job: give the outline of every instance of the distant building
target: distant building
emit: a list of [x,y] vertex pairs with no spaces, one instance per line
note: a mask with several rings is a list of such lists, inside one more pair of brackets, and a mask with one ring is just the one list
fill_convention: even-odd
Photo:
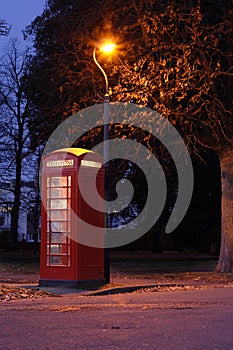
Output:
[[[35,198],[35,186],[34,182],[28,182],[24,181],[22,185],[22,202],[19,213],[18,234],[18,241],[24,240],[28,242],[34,241],[35,235],[39,231],[38,222],[38,208],[39,207],[35,208],[36,203]],[[13,193],[12,191],[14,183],[0,183],[0,235],[4,232],[9,232],[11,227],[11,214],[13,206]]]

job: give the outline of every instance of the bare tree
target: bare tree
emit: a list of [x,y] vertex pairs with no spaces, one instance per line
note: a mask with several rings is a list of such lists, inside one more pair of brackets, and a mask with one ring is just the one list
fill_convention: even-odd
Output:
[[12,40],[7,53],[2,60],[0,67],[0,97],[1,103],[0,107],[1,129],[0,131],[2,136],[0,145],[1,149],[1,176],[11,181],[13,194],[13,204],[11,224],[10,245],[13,250],[17,248],[19,212],[21,200],[22,169],[24,160],[31,152],[29,148],[30,144],[28,125],[31,113],[29,103],[24,94],[24,80],[23,78],[27,68],[28,52],[19,50],[17,41]]
[[7,24],[5,20],[1,19],[0,20],[0,36],[7,36],[9,34],[11,27]]

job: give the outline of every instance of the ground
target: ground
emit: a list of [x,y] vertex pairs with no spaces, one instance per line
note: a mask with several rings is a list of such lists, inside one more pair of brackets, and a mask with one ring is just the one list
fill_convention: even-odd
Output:
[[[215,267],[217,263],[217,257],[207,254],[199,254],[191,252],[178,254],[172,253],[155,254],[150,252],[139,251],[135,252],[121,251],[112,251],[110,259],[111,261],[111,271],[110,284],[102,287],[101,290],[109,290],[118,288],[126,290],[127,286],[133,290],[136,285],[142,291],[150,290],[150,288],[156,288],[157,290],[194,289],[204,289],[219,286],[231,286],[233,283],[233,276],[230,274],[221,274],[214,272]],[[49,296],[49,291],[38,288],[39,270],[39,254],[30,251],[10,252],[6,252],[2,251],[0,261],[0,301],[8,301],[23,298],[44,298]],[[26,290],[23,286],[27,286]]]
[[2,303],[0,313],[0,350],[36,350],[40,349],[49,350],[144,350],[198,350],[202,349],[209,350],[233,350],[233,330],[232,326],[233,304],[233,287],[229,285],[224,287],[220,286],[189,290],[179,289],[161,290],[157,293],[150,289],[135,291],[131,293],[125,293],[102,295],[91,295],[86,292],[75,291],[53,296],[34,299],[26,298]]
[[51,350],[76,349],[89,350],[176,350],[233,350],[233,280],[232,275],[215,273],[214,269],[217,263],[217,257],[207,255],[185,254],[153,254],[149,252],[112,252],[111,254],[111,283],[95,290],[89,290],[57,288],[38,288],[39,268],[39,256],[29,252],[20,252],[16,253],[0,252],[0,297],[1,301],[0,316],[0,350],[36,350],[40,349]]

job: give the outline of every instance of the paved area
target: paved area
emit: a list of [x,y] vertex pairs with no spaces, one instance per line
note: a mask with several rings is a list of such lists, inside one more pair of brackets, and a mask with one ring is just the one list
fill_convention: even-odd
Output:
[[2,303],[0,311],[0,350],[23,350],[52,349],[61,350],[65,349],[100,350],[104,349],[135,350],[149,349],[170,350],[178,349],[183,350],[232,350],[233,346],[233,287],[229,285],[202,289],[177,289],[157,290],[143,289],[132,292],[94,296],[85,292],[65,293],[60,296],[38,299],[25,299]]
[[[140,253],[129,254],[123,251],[120,256],[115,254],[110,284],[94,290],[89,290],[66,288],[38,287],[38,276],[34,274],[19,274],[1,273],[0,277],[6,292],[0,304],[0,350],[64,350],[110,350],[141,350],[145,349],[156,350],[233,350],[233,282],[230,276],[216,276],[211,270],[210,257],[203,257],[194,264],[189,258],[183,255],[184,263],[177,262],[178,257],[171,256],[169,261],[160,265],[164,268],[169,268],[170,273],[164,274],[157,273],[160,267],[158,256],[155,262],[153,254],[144,255]],[[190,267],[190,272],[199,267],[201,272],[179,273],[173,273],[178,267],[180,272]],[[161,260],[165,259],[162,254]]]

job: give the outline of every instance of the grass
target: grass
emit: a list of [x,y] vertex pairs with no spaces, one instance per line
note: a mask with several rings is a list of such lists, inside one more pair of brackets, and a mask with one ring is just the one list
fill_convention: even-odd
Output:
[[13,274],[16,273],[21,273],[25,274],[30,273],[38,273],[39,271],[39,254],[34,254],[34,252],[32,251],[22,251],[14,252],[1,250],[0,253],[0,272],[8,272]]
[[190,253],[156,253],[138,251],[134,252],[119,252],[113,251],[111,254],[111,266],[113,272],[118,272],[129,275],[132,273],[138,277],[147,275],[163,273],[193,272],[194,271],[210,272],[215,270],[217,263],[217,257],[206,254]]
[[[165,254],[158,255],[145,252],[124,252],[123,254],[115,252],[111,255],[111,274],[115,276],[122,277],[145,279],[148,278],[173,279],[204,280],[214,282],[225,282],[233,281],[233,274],[218,274],[214,272],[217,262],[217,258],[197,256],[193,259],[179,255],[173,256]],[[36,254],[32,251],[7,252],[2,250],[0,253],[0,273],[8,273],[13,276],[16,274],[39,274],[39,253]]]
[[145,271],[147,274],[154,273],[163,273],[180,272],[203,271],[213,271],[216,266],[216,260],[187,260],[183,261],[177,260],[158,260],[153,260],[138,261],[134,262],[127,260],[129,261],[116,262],[112,264],[112,270],[119,271],[123,273],[130,273],[130,271],[139,276],[145,274]]

